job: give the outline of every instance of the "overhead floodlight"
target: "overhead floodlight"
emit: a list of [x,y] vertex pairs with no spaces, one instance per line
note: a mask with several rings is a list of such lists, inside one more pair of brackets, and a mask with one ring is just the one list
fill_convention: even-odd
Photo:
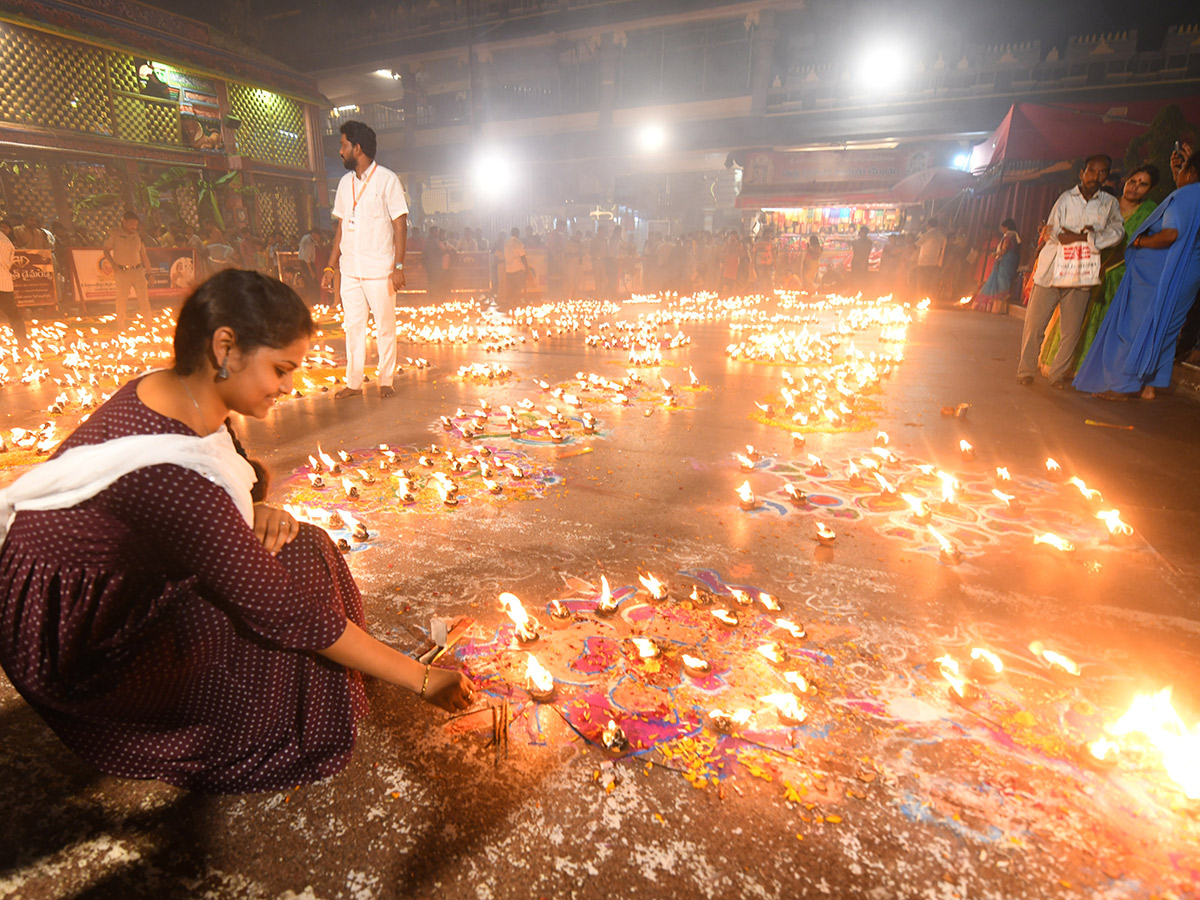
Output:
[[953,160],[953,164],[954,168],[965,171],[969,170],[971,157],[969,153],[964,152],[956,155]]
[[393,80],[400,80],[401,74],[391,69],[380,69],[374,71],[372,74],[376,76],[387,78]]
[[854,71],[855,79],[860,86],[872,92],[892,90],[904,85],[912,65],[909,53],[905,47],[896,41],[888,40],[878,40],[868,45],[858,58]]
[[660,150],[665,146],[667,137],[665,129],[660,125],[653,123],[647,123],[640,128],[637,135],[637,142],[640,149],[644,152],[652,153]]
[[474,161],[472,174],[474,183],[478,191],[485,197],[491,199],[500,199],[510,192],[515,181],[515,165],[509,156],[496,148],[489,148],[479,152]]

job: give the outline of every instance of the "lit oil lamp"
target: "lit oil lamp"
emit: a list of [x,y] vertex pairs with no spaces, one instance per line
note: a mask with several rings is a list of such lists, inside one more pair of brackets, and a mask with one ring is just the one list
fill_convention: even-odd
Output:
[[783,490],[791,502],[796,506],[807,505],[807,498],[806,494],[792,483],[789,482],[784,485]]
[[1044,544],[1050,546],[1059,551],[1065,553],[1071,553],[1075,551],[1075,546],[1070,542],[1052,533],[1048,532],[1034,537],[1033,541],[1035,545],[1040,544]]
[[351,549],[350,543],[344,538],[339,537],[336,542],[336,546],[340,553],[348,553]]
[[363,469],[359,468],[355,470],[364,484],[369,485],[374,484],[376,480],[373,475]]
[[956,565],[962,561],[962,554],[954,544],[947,538],[931,526],[926,526],[930,534],[935,538],[939,545],[939,559],[944,563],[951,565]]
[[749,606],[752,604],[753,600],[748,592],[739,588],[731,588],[731,595],[738,604],[742,606]]
[[1078,665],[1069,657],[1057,651],[1047,648],[1039,641],[1035,641],[1030,644],[1029,648],[1033,655],[1048,668],[1051,674],[1058,680],[1073,683],[1079,680],[1081,676],[1081,671]]
[[888,480],[885,476],[878,472],[871,472],[872,476],[880,488],[881,494],[885,497],[894,497],[897,493],[895,488]]
[[553,699],[555,688],[553,677],[549,671],[537,661],[533,654],[527,654],[526,681],[527,689],[531,697],[537,702],[546,703]]
[[810,467],[808,470],[808,474],[815,477],[824,477],[828,475],[828,471],[818,456],[812,454],[808,454],[808,458],[810,462]]
[[629,748],[629,742],[624,732],[614,720],[610,719],[600,735],[600,743],[609,751],[615,753],[623,752]]
[[1018,515],[1023,514],[1024,508],[1014,495],[1005,493],[998,489],[993,489],[992,493],[996,498],[1004,503],[1007,510],[1014,515]]
[[1004,669],[1002,661],[994,652],[982,647],[976,647],[971,650],[969,667],[972,678],[977,681],[987,683],[997,681],[1001,676]]
[[792,440],[793,448],[797,449],[801,449],[805,447],[806,443],[805,435],[799,432],[793,432],[791,436]]
[[595,434],[597,430],[596,419],[589,413],[584,413],[582,417],[582,430],[584,434]]
[[358,499],[359,495],[357,487],[352,483],[348,477],[343,476],[341,482],[345,496],[349,499]]
[[875,447],[887,447],[890,441],[888,434],[883,431],[878,431],[875,440]]
[[822,522],[816,523],[816,532],[814,538],[821,546],[832,546],[836,538],[836,534],[833,529]]
[[785,618],[780,618],[775,620],[774,624],[788,632],[794,639],[801,640],[806,638],[807,634],[803,626]]
[[313,473],[319,474],[324,472],[324,468],[320,461],[317,458],[310,454],[308,457],[310,468]]
[[765,592],[759,592],[758,597],[759,602],[763,605],[766,610],[776,612],[781,611],[782,608],[777,599],[770,594]]
[[1133,528],[1120,519],[1120,510],[1114,509],[1096,513],[1096,518],[1104,521],[1108,531],[1110,541],[1115,544],[1126,544],[1133,533]]
[[964,461],[971,461],[975,459],[976,455],[975,449],[965,438],[959,441],[960,452]]
[[631,637],[630,640],[637,652],[639,659],[654,659],[660,655],[660,649],[654,641],[648,638],[640,637]]
[[806,711],[800,706],[795,693],[775,693],[758,698],[774,706],[777,714],[782,723],[789,726],[801,725],[807,717]]
[[513,593],[505,592],[499,596],[500,608],[505,611],[514,624],[515,628],[515,635],[519,643],[532,643],[538,640],[539,635],[533,622],[526,612],[520,600]]
[[1089,503],[1098,504],[1103,502],[1103,498],[1100,492],[1097,490],[1089,488],[1083,480],[1077,477],[1072,477],[1067,481],[1078,489],[1083,499]]
[[494,480],[483,478],[482,482],[485,488],[489,493],[494,495],[502,493],[502,487],[500,483]]
[[1101,772],[1111,771],[1117,766],[1120,756],[1120,748],[1118,744],[1104,737],[1102,737],[1094,741],[1080,745],[1078,754],[1080,762],[1089,768]]
[[709,712],[709,724],[717,732],[723,734],[730,734],[736,729],[744,726],[749,723],[753,715],[750,710],[742,708],[732,712],[727,712],[719,708],[715,708]]
[[337,455],[341,463],[349,465],[352,461],[352,457],[350,453],[344,450],[337,451]]
[[713,593],[705,589],[694,586],[688,597],[694,605],[706,605],[710,604],[714,601],[715,597]]
[[863,478],[856,464],[852,460],[848,465],[846,471],[848,482],[853,486],[859,486],[865,483]]
[[308,478],[310,482],[310,486],[315,490],[324,490],[325,484],[320,475],[314,472],[315,473],[308,473]]
[[573,623],[573,615],[569,609],[564,606],[557,600],[551,600],[549,614],[549,618],[553,626],[560,628]]
[[957,703],[964,703],[976,700],[979,696],[978,692],[972,684],[963,677],[957,660],[947,654],[937,660],[942,677],[947,681],[949,697]]
[[611,615],[617,611],[618,603],[613,597],[606,576],[602,576],[601,596],[597,604],[596,611],[599,615],[606,616]]
[[681,656],[683,666],[686,673],[695,677],[703,677],[708,675],[711,671],[711,665],[704,659],[684,653]]
[[795,693],[804,694],[811,692],[813,688],[810,682],[799,672],[794,670],[790,670],[783,673],[783,677]]
[[504,466],[512,479],[517,480],[523,479],[525,476],[525,472],[519,465],[512,463],[505,463]]
[[317,455],[328,472],[333,475],[337,475],[341,473],[341,466],[334,458],[324,452],[318,444]]
[[718,608],[710,611],[710,614],[720,623],[728,627],[735,627],[739,624],[740,620],[736,611],[723,608]]
[[899,463],[900,459],[889,449],[885,447],[873,447],[870,452],[878,457],[884,464],[895,465]]
[[754,509],[758,506],[758,502],[747,480],[737,490],[739,501],[739,507],[746,512]]
[[912,520],[919,524],[926,524],[931,521],[932,515],[932,511],[925,501],[910,493],[903,493],[901,496],[909,506],[912,512]]
[[418,465],[427,468],[432,468],[434,465],[433,461],[427,456],[421,454],[418,458]]
[[957,501],[955,489],[958,485],[957,480],[952,476],[944,472],[938,471],[937,476],[942,481],[942,497],[940,508],[945,512],[954,512],[957,508]]
[[737,458],[741,471],[746,472],[753,471],[755,464],[753,460],[746,456],[738,452]]
[[639,580],[649,595],[651,599],[657,602],[667,599],[668,593],[667,585],[662,582],[654,575],[639,575]]
[[1053,481],[1059,482],[1065,479],[1065,473],[1059,463],[1054,458],[1047,458],[1045,462],[1045,466],[1048,478]]
[[786,664],[787,659],[777,643],[772,642],[761,645],[756,648],[759,654],[773,665],[779,667]]
[[1011,483],[1011,476],[1007,467],[996,467],[995,472],[995,480],[998,487],[1004,488]]

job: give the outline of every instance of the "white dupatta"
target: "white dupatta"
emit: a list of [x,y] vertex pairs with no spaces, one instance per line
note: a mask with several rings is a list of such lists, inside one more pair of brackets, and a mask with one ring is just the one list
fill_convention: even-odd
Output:
[[142,468],[164,464],[173,464],[195,471],[226,491],[249,525],[253,524],[252,488],[256,480],[254,469],[236,450],[228,429],[223,426],[206,437],[175,434],[132,435],[94,444],[73,447],[21,476],[12,485],[0,492],[0,544],[4,540],[16,512],[24,510],[48,510],[69,508],[95,496],[125,475]]

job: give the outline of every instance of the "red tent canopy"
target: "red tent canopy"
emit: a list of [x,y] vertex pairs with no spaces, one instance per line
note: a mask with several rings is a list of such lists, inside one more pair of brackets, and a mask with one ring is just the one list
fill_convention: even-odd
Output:
[[998,165],[1021,162],[1055,162],[1079,158],[1095,153],[1106,153],[1118,160],[1122,158],[1130,141],[1144,134],[1155,115],[1168,103],[1178,104],[1189,119],[1195,119],[1200,113],[1200,98],[1189,97],[1172,100],[1139,101],[1123,104],[1074,104],[1066,106],[1019,103],[1012,106],[998,127],[987,139],[972,149],[970,170],[976,174]]

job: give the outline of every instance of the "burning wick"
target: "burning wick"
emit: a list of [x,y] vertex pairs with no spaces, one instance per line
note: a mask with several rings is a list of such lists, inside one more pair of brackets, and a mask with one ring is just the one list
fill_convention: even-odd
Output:
[[631,637],[630,639],[638,651],[639,658],[644,659],[652,659],[657,657],[660,653],[658,646],[653,640],[642,637]]
[[970,673],[975,680],[982,682],[993,682],[999,679],[1003,671],[1003,664],[1000,658],[993,652],[985,648],[975,647],[971,651]]
[[527,614],[520,600],[512,593],[505,592],[500,595],[499,600],[501,607],[514,623],[517,640],[521,643],[531,643],[537,641],[539,636],[533,622]]
[[1061,678],[1066,678],[1073,681],[1081,676],[1081,671],[1076,663],[1069,657],[1054,650],[1046,649],[1040,641],[1035,641],[1029,645],[1030,651],[1049,668],[1052,674]]
[[552,600],[549,616],[552,622],[558,625],[564,625],[572,621],[573,617],[571,611],[556,600]]
[[785,630],[794,638],[798,640],[804,640],[807,636],[806,632],[803,626],[784,618],[775,619],[775,625]]
[[771,594],[764,592],[760,592],[758,595],[758,599],[768,611],[781,611],[782,608],[779,603]]
[[650,596],[652,600],[659,601],[666,600],[668,593],[667,586],[652,575],[639,575],[639,580]]
[[755,465],[754,461],[746,456],[740,453],[736,455],[741,471],[745,472],[749,472],[753,470]]
[[940,547],[939,556],[940,560],[946,564],[955,565],[962,561],[962,554],[952,542],[931,526],[926,526],[928,531],[937,541]]
[[610,719],[600,735],[600,739],[603,746],[610,751],[616,753],[622,752],[628,748],[629,744],[628,739],[623,731],[614,719]]
[[596,608],[596,612],[601,615],[610,615],[616,611],[618,607],[618,603],[613,599],[606,576],[602,576],[602,588],[601,595]]
[[1068,482],[1077,488],[1084,499],[1089,502],[1094,503],[1099,503],[1103,502],[1103,498],[1101,494],[1098,490],[1088,488],[1085,482],[1081,479],[1077,477],[1071,477]]
[[737,490],[740,508],[745,511],[752,510],[759,504],[750,486],[748,481],[745,481]]
[[806,711],[799,704],[794,693],[776,693],[758,698],[775,706],[780,720],[786,725],[798,725],[803,723],[807,717]]
[[370,485],[375,483],[376,479],[368,472],[360,468],[356,470],[364,484]]
[[1080,749],[1079,757],[1083,764],[1098,771],[1108,771],[1115,768],[1119,760],[1119,754],[1120,748],[1118,744],[1106,738],[1102,737],[1094,741],[1083,745]]
[[767,643],[757,647],[757,652],[775,666],[780,666],[786,664],[786,658],[780,651],[778,644],[774,643]]
[[722,608],[718,608],[710,611],[712,616],[725,625],[731,627],[736,627],[739,623],[739,618],[736,612]]
[[882,493],[885,497],[894,497],[896,494],[896,489],[883,475],[877,472],[872,472],[872,476],[879,485]]
[[1075,546],[1070,542],[1052,533],[1047,532],[1034,537],[1034,544],[1047,544],[1064,553],[1069,553],[1074,552]]
[[355,487],[348,477],[343,476],[341,481],[345,495],[348,499],[356,499],[359,497],[359,493],[356,486]]
[[848,480],[851,485],[860,485],[864,483],[864,480],[857,466],[854,462],[850,462],[846,471]]
[[783,488],[784,492],[792,503],[798,506],[807,504],[807,496],[798,488],[793,484],[789,482]]
[[966,439],[962,439],[959,443],[960,451],[963,459],[967,461],[975,460],[976,452],[974,448]]
[[527,657],[526,676],[527,687],[531,697],[536,701],[544,703],[552,699],[555,691],[555,685],[552,674],[537,661],[533,654],[529,653]]
[[955,493],[955,489],[958,485],[956,479],[952,476],[944,472],[939,471],[936,476],[942,481],[942,492],[941,509],[944,511],[954,511],[957,507],[957,502]]
[[693,587],[693,591],[689,594],[689,598],[695,605],[706,605],[714,601],[714,596],[710,591],[706,590],[701,591],[698,587]]
[[797,449],[803,448],[806,443],[806,439],[803,433],[793,432],[792,435],[793,447]]
[[904,493],[900,495],[909,505],[912,511],[912,517],[913,521],[919,524],[926,524],[931,520],[932,512],[927,503],[923,500],[910,493]]
[[875,447],[886,447],[890,441],[888,434],[883,431],[878,431],[875,440]]
[[342,513],[343,517],[347,520],[346,524],[350,527],[353,539],[361,543],[369,540],[370,535],[368,530],[364,524],[347,513]]
[[1121,520],[1119,509],[1097,512],[1095,517],[1104,521],[1108,529],[1110,541],[1114,543],[1124,543],[1133,533],[1133,528]]
[[811,464],[808,474],[817,477],[824,477],[828,475],[828,471],[819,457],[812,454],[807,454]]
[[710,665],[706,660],[684,653],[682,656],[683,665],[686,672],[694,676],[703,676],[708,674],[712,670]]
[[330,474],[335,475],[341,474],[341,469],[340,464],[322,450],[319,444],[316,452],[318,457]]
[[1011,481],[1011,477],[1007,467],[997,467],[995,471],[995,479],[998,485],[1003,486]]
[[1063,481],[1065,474],[1059,464],[1054,458],[1046,458],[1045,465],[1047,472],[1047,476],[1054,481]]
[[801,673],[794,671],[788,671],[784,673],[784,678],[792,687],[795,692],[802,694],[808,693],[811,689],[811,685]]
[[732,713],[728,713],[718,707],[709,712],[709,721],[714,730],[723,734],[729,734],[736,728],[746,725],[751,720],[752,714],[750,710],[743,708]]
[[815,539],[821,546],[832,546],[836,538],[836,534],[833,529],[821,522],[817,522],[816,527]]
[[992,494],[998,499],[1005,503],[1007,510],[1014,514],[1022,514],[1024,510],[1020,502],[1016,499],[1015,495],[1007,494],[997,489],[993,489]]
[[737,603],[742,606],[750,606],[752,603],[752,598],[748,592],[739,588],[731,588],[731,594]]
[[978,691],[963,677],[957,660],[947,654],[937,659],[942,676],[948,683],[948,691],[951,699],[957,702],[968,702],[978,698]]

